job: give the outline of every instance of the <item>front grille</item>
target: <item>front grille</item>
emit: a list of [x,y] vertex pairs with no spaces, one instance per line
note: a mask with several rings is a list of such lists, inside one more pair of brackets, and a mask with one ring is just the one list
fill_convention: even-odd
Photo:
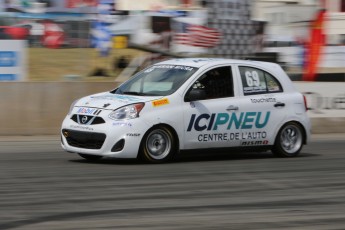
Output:
[[69,145],[75,147],[89,149],[100,149],[102,146],[105,140],[106,136],[104,133],[100,133],[88,132],[71,130],[67,129],[62,129],[62,133],[65,137]]
[[101,117],[96,116],[82,115],[74,114],[71,118],[73,121],[79,124],[92,125],[101,124],[105,123],[104,119]]

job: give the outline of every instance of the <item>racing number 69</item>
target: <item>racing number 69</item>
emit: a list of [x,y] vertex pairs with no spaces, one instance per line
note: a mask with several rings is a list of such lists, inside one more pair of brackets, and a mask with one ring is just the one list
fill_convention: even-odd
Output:
[[256,86],[260,86],[260,81],[258,73],[255,71],[249,72],[251,71],[246,71],[245,73],[247,85],[250,87]]

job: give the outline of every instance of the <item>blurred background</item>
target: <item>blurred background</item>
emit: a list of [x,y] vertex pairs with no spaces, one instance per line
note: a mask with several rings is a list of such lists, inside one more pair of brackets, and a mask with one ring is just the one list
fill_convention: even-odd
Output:
[[[14,47],[18,46],[25,60],[18,67],[25,69],[17,76],[1,76],[0,80],[49,81],[67,80],[72,77],[82,80],[91,80],[87,77],[98,76],[113,80],[124,75],[132,75],[129,69],[123,73],[130,64],[138,66],[146,65],[165,58],[188,56],[197,56],[257,59],[278,62],[287,70],[294,79],[299,80],[308,59],[309,43],[314,42],[314,46],[324,46],[318,58],[317,71],[323,79],[325,74],[333,73],[328,78],[340,77],[344,79],[343,72],[345,57],[345,0],[339,0],[171,0],[144,0],[139,3],[125,0],[4,0],[0,4],[0,39],[19,40],[23,42],[10,42]],[[324,38],[323,42],[312,40],[312,29],[319,29]],[[325,9],[326,13],[317,26],[313,25],[321,9]]]
[[[9,99],[0,101],[0,105],[11,109],[0,113],[0,119],[3,124],[0,133],[32,134],[27,127],[43,127],[52,126],[55,131],[73,99],[92,93],[107,90],[128,79],[137,71],[155,62],[174,57],[213,57],[260,60],[279,63],[295,83],[297,88],[307,96],[311,116],[326,118],[330,117],[345,118],[345,96],[343,91],[345,78],[345,0],[143,0],[139,1],[121,0],[1,0],[0,5],[0,89],[1,97]],[[12,114],[33,117],[30,124],[22,124],[13,132]],[[60,108],[51,108],[53,100]],[[48,117],[54,121],[42,123]],[[41,128],[40,134],[47,129]]]

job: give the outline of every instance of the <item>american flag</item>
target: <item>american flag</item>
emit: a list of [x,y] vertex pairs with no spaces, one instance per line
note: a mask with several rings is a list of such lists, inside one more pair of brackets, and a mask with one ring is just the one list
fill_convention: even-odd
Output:
[[221,33],[219,32],[215,29],[204,26],[191,24],[180,22],[178,26],[177,24],[176,30],[174,35],[174,39],[177,44],[181,44],[186,45],[206,48],[210,48],[216,46],[219,42],[221,38]]

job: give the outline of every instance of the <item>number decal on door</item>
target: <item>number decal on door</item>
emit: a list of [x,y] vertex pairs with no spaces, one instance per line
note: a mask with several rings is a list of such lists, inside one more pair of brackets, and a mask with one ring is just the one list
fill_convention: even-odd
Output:
[[256,87],[260,86],[260,81],[258,73],[255,71],[249,72],[251,71],[246,71],[245,73],[247,85],[250,87],[256,86]]

